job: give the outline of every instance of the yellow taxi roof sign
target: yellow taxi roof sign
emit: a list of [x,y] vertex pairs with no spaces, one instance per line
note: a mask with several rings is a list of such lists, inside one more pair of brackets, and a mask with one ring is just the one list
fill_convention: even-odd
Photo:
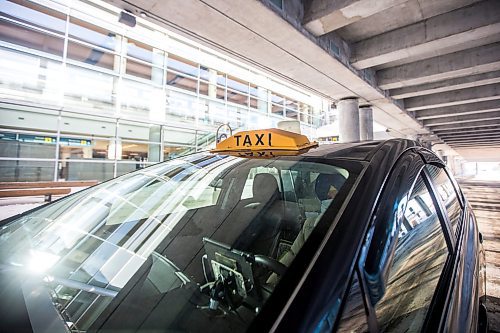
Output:
[[306,136],[292,132],[274,128],[270,129],[243,131],[235,134],[217,144],[215,149],[211,150],[212,153],[223,153],[240,156],[255,157],[270,157],[278,155],[297,155],[304,152],[313,147],[319,146],[317,142],[310,142]]

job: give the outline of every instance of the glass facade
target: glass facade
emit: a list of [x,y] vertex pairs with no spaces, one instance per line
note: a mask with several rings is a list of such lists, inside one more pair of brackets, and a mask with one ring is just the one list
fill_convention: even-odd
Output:
[[91,179],[104,180],[154,163],[211,147],[214,143],[215,131],[220,124],[228,123],[235,131],[256,128],[274,127],[281,120],[298,120],[303,133],[313,139],[329,103],[325,99],[310,94],[163,29],[138,17],[136,26],[132,28],[118,23],[119,9],[98,1],[28,0],[0,1],[0,122],[0,181],[23,181]]

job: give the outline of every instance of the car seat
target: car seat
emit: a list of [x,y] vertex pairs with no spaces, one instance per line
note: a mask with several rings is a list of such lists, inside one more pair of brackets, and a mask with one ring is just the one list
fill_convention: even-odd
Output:
[[[284,253],[278,260],[285,265],[289,266],[313,230],[321,215],[308,217],[304,223],[301,229],[289,250]],[[341,174],[336,173],[334,174],[319,174],[315,181],[315,192],[317,197],[320,201],[329,200],[328,195],[330,188],[332,185],[339,191],[347,179]],[[267,281],[268,284],[273,285],[277,284],[278,280],[278,276],[276,274],[272,274]]]
[[270,255],[269,252],[274,242],[274,238],[277,234],[279,230],[279,226],[284,210],[283,203],[276,178],[272,174],[266,173],[260,173],[255,176],[252,189],[253,197],[243,202],[244,206],[240,208],[240,215],[252,220],[235,242],[234,247],[243,250],[255,253]]

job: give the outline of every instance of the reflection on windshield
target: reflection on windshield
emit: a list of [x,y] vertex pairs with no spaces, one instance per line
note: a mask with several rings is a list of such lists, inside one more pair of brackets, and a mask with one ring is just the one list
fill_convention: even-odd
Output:
[[[252,160],[202,153],[160,164],[128,174],[54,203],[4,226],[0,235],[2,277],[17,281],[24,294],[36,289],[40,297],[46,297],[64,320],[64,325],[72,331],[93,331],[103,329],[158,330],[162,329],[218,331],[244,330],[268,297],[322,215],[350,175],[346,169],[325,164],[287,160]],[[29,304],[34,298],[24,297],[32,326],[37,310]]]

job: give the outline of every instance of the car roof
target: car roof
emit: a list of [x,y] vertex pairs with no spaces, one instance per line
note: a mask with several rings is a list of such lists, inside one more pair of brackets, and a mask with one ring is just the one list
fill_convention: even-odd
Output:
[[422,147],[419,143],[415,141],[406,139],[392,139],[388,140],[366,141],[360,142],[323,144],[316,148],[310,149],[308,152],[300,155],[306,157],[331,158],[343,158],[348,159],[370,161],[376,152],[384,147],[387,147],[384,149],[394,150],[395,155],[398,155],[408,148],[415,147]]

